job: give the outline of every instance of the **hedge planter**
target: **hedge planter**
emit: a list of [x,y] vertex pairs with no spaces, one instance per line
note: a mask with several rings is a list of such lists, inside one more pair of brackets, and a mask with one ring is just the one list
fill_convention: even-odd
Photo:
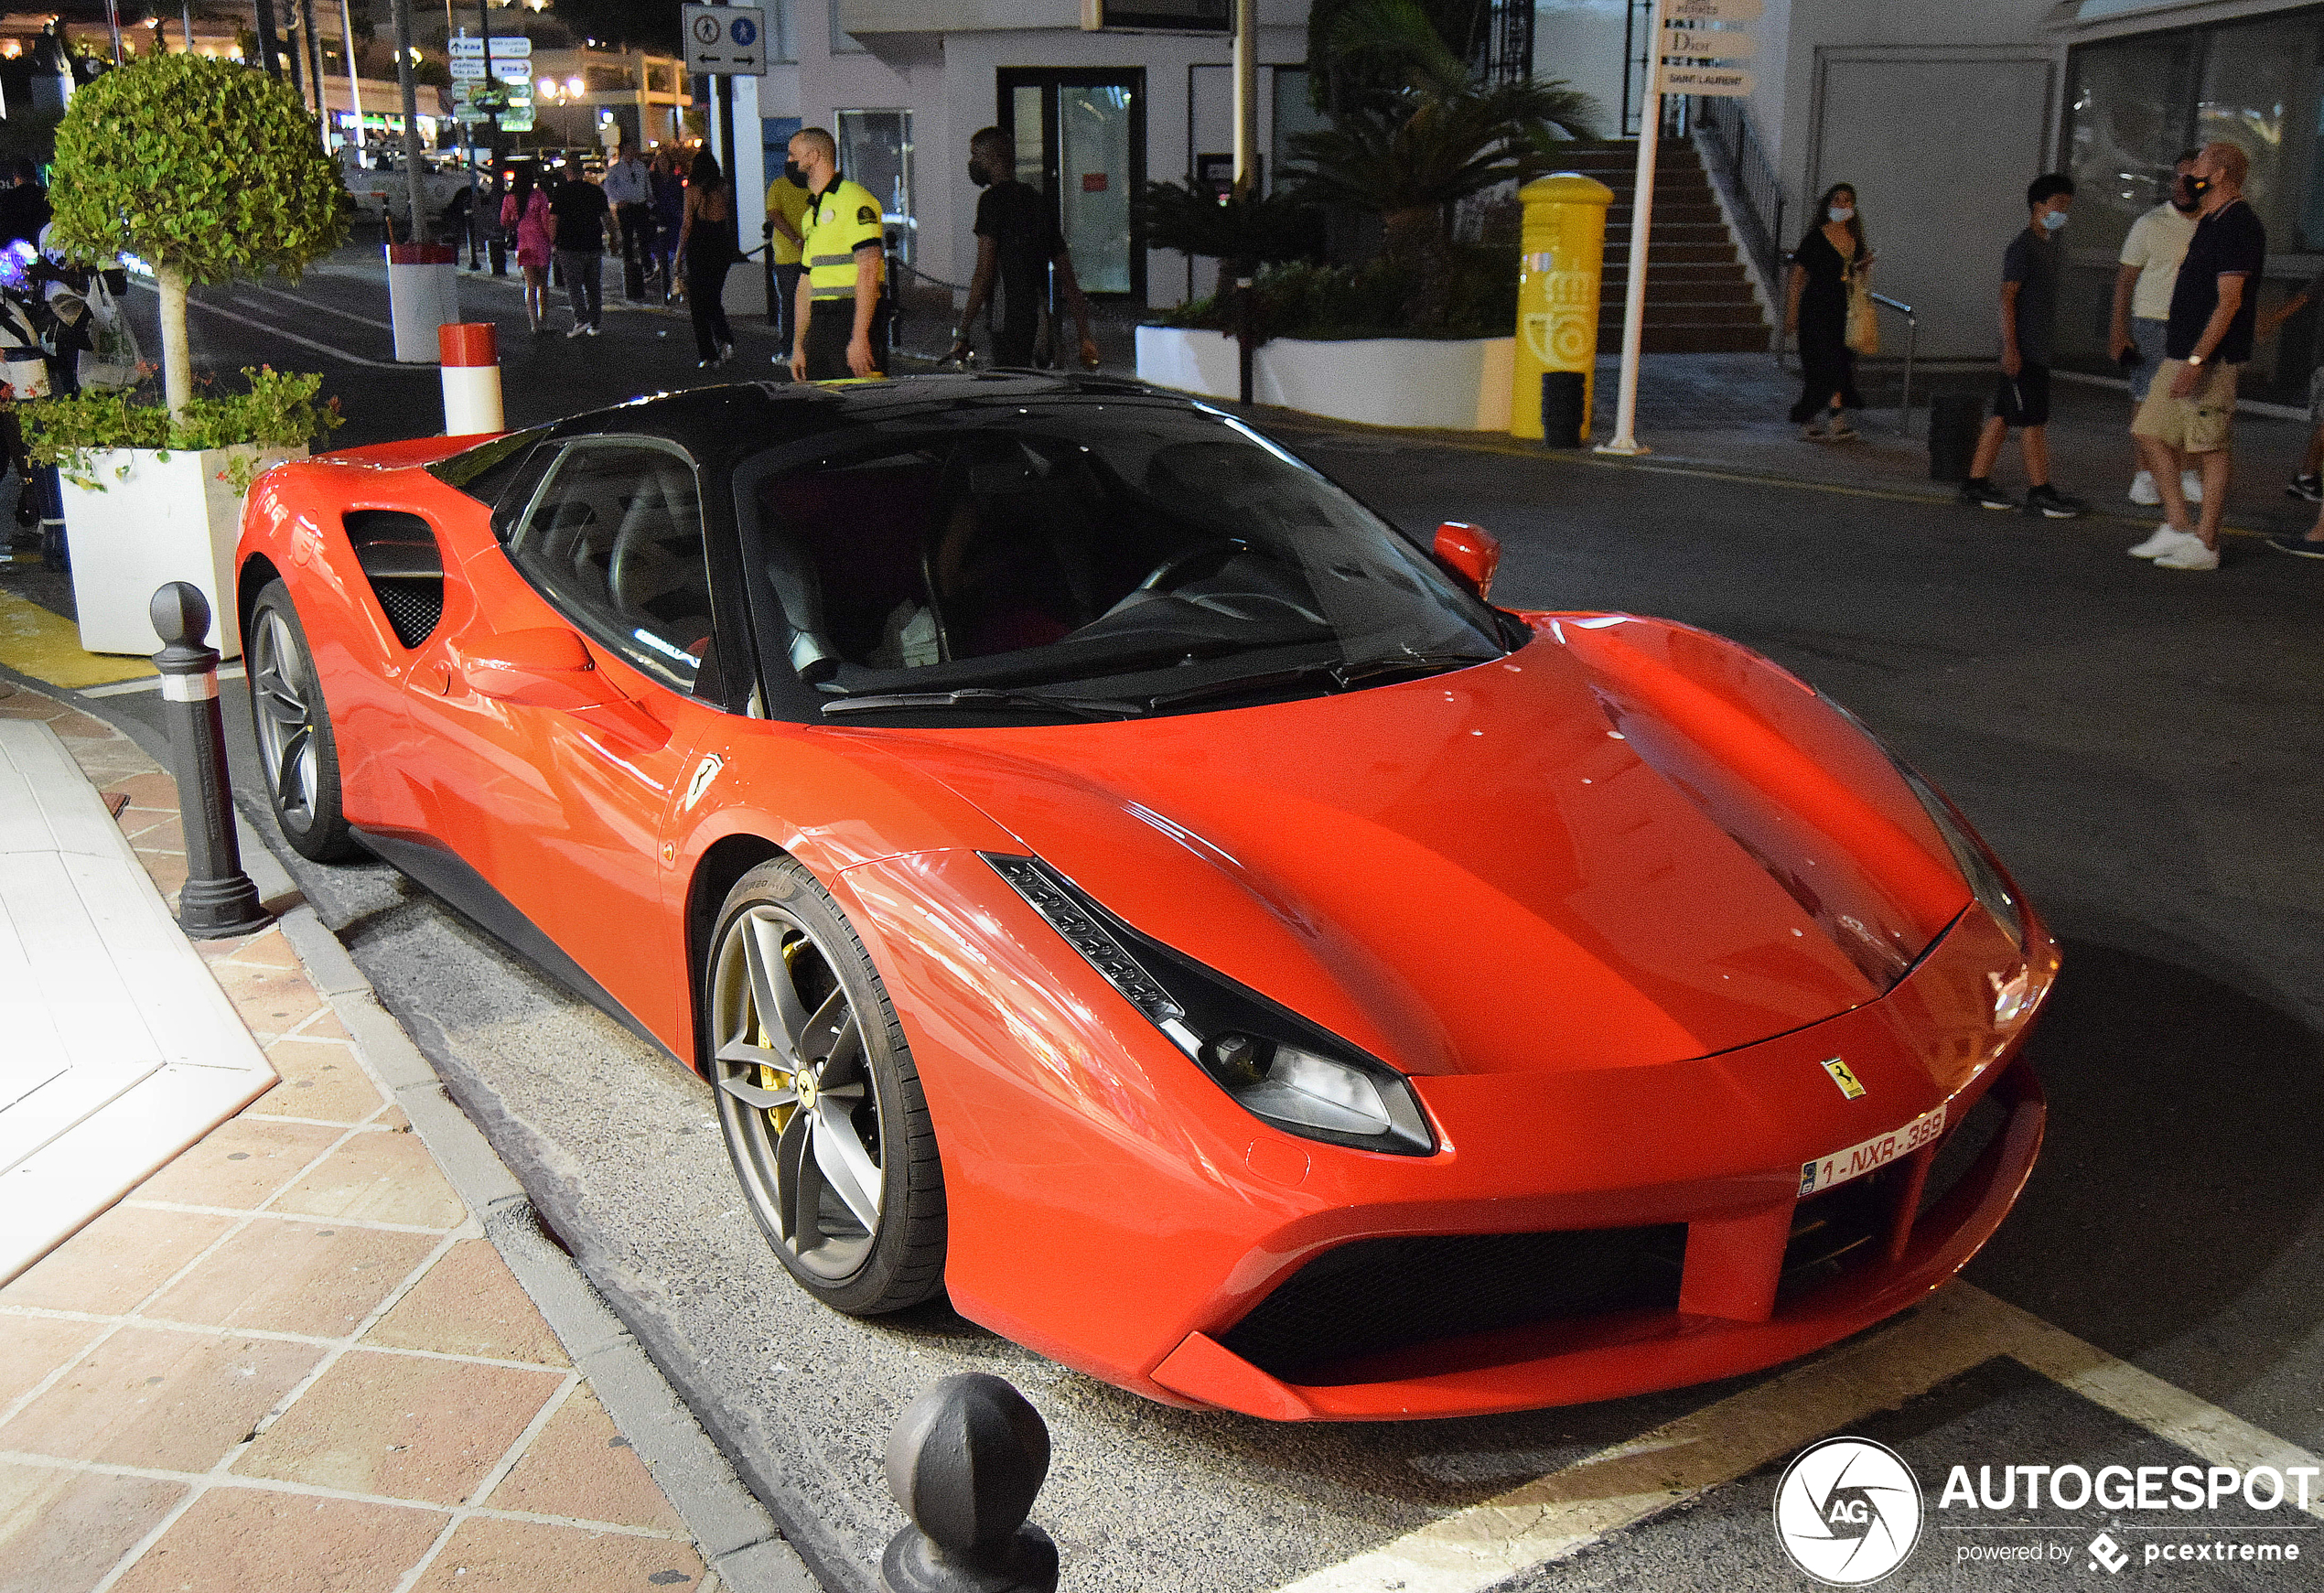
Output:
[[[1509,429],[1514,338],[1474,339],[1272,339],[1255,350],[1253,365],[1254,401],[1368,425],[1504,432]],[[1144,381],[1214,397],[1235,398],[1240,391],[1235,339],[1221,332],[1143,326],[1136,328],[1138,376]]]
[[244,494],[234,490],[233,478],[307,455],[307,449],[242,445],[206,450],[119,449],[92,451],[82,486],[67,477],[61,484],[81,646],[91,653],[150,655],[162,646],[147,615],[155,589],[173,580],[191,581],[202,589],[216,618],[209,642],[227,658],[239,657],[242,641],[233,621],[233,563]]

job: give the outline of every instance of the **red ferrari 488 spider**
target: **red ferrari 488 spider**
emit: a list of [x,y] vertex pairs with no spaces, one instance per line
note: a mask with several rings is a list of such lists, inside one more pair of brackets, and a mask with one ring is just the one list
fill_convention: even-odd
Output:
[[748,1206],[800,1285],[841,1312],[885,1313],[934,1295],[1008,1338],[1156,1400],[1287,1419],[1428,1417],[1606,1398],[1759,1369],[1831,1342],[1920,1300],[1961,1267],[2003,1220],[2038,1153],[2045,1107],[2019,1049],[2059,964],[2054,942],[1956,811],[1830,700],[1734,643],[1655,619],[1493,608],[1491,538],[1457,523],[1410,539],[1232,415],[1122,382],[972,375],[831,388],[736,386],[666,395],[511,435],[371,447],[274,468],[250,495],[237,588],[261,750],[283,832],[309,858],[369,850],[400,866],[707,1081]]

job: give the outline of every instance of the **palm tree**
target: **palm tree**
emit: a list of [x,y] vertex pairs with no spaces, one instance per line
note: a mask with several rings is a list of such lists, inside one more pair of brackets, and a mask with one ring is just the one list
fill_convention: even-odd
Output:
[[1468,64],[1448,48],[1419,0],[1357,0],[1338,16],[1329,41],[1334,57],[1359,81],[1392,85],[1381,108],[1357,108],[1336,115],[1329,128],[1295,138],[1292,149],[1307,165],[1297,182],[1300,198],[1378,212],[1383,219],[1384,257],[1409,271],[1415,285],[1406,318],[1420,329],[1442,326],[1449,307],[1453,267],[1447,213],[1456,201],[1507,181],[1522,181],[1547,167],[1552,145],[1565,139],[1592,137],[1596,102],[1559,81],[1522,81],[1481,87]]

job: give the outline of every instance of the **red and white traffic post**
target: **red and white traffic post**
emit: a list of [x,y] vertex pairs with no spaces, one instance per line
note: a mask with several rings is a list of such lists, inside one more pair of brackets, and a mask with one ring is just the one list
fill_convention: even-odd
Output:
[[439,326],[438,334],[446,435],[454,436],[501,432],[505,427],[496,330],[492,323],[449,322]]

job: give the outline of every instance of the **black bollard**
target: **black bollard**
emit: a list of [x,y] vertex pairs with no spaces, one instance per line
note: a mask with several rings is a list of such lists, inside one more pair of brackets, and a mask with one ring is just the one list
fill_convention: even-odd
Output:
[[901,1415],[886,1446],[886,1469],[890,1489],[912,1523],[890,1542],[882,1559],[882,1581],[888,1593],[1055,1593],[1060,1576],[1058,1549],[1047,1534],[1026,1520],[1048,1470],[1051,1449],[1046,1426],[1030,1403],[1006,1382],[985,1373],[962,1373],[944,1378],[915,1401]]
[[181,892],[178,921],[194,938],[222,938],[256,932],[270,922],[253,883],[242,867],[228,782],[217,673],[220,654],[203,642],[212,620],[208,600],[198,587],[183,581],[166,584],[156,591],[148,611],[153,627],[166,646],[152,660],[163,677],[163,696],[169,705],[170,768],[178,786],[188,861],[188,877]]

